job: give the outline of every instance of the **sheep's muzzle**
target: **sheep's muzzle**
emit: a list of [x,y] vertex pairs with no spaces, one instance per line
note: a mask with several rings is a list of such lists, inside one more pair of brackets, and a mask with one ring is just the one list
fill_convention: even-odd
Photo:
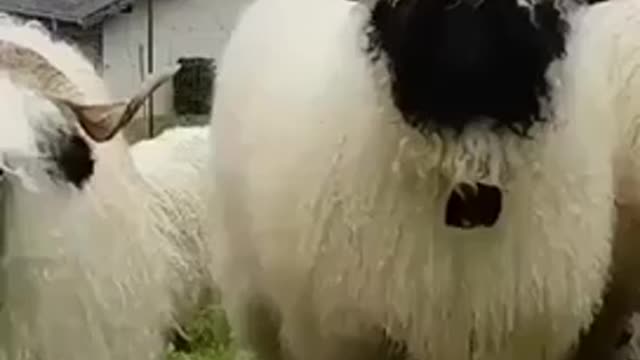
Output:
[[465,229],[472,229],[480,226],[491,227],[497,222],[502,209],[502,193],[500,189],[494,186],[478,183],[474,185],[463,183],[456,186],[451,192],[447,202],[446,209],[445,222],[447,226],[455,227]]

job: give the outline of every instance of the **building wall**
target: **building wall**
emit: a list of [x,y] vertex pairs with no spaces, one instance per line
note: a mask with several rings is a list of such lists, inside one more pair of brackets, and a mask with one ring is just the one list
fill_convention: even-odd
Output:
[[[180,57],[199,56],[217,58],[220,54],[238,15],[242,8],[247,4],[249,0],[154,0],[154,69],[158,70],[176,63]],[[147,0],[138,0],[130,13],[121,14],[109,20],[104,24],[103,39],[103,74],[113,92],[118,95],[127,96],[139,85],[147,70]],[[154,97],[154,114],[165,115],[172,113],[172,90],[170,85],[159,89]]]

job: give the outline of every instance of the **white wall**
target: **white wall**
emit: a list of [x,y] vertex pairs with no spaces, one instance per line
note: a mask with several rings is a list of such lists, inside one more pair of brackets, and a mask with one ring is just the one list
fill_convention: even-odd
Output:
[[[154,70],[175,64],[178,58],[186,56],[201,56],[218,58],[239,13],[249,0],[154,0]],[[143,48],[142,59],[144,72],[146,75],[147,51],[147,0],[137,0],[132,13],[119,15],[106,22],[104,30],[104,77],[115,94],[123,97],[132,93],[141,82],[139,47]],[[154,114],[166,114],[172,111],[171,85],[159,89],[154,98]]]

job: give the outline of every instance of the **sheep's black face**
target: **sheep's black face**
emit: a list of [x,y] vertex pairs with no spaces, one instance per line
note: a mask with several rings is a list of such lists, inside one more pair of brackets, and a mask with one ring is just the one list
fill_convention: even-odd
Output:
[[70,185],[80,189],[93,176],[94,166],[94,154],[90,142],[82,133],[73,112],[64,105],[28,88],[18,84],[0,72],[0,107],[5,115],[0,123],[0,168],[8,174],[7,183],[15,184],[14,180],[20,180],[22,188],[28,188],[32,185]]
[[460,130],[472,122],[487,118],[492,119],[497,127],[510,129],[523,136],[535,121],[545,121],[542,112],[542,102],[551,95],[546,76],[549,65],[564,54],[567,24],[552,0],[541,0],[529,5],[519,5],[532,0],[407,0],[391,1],[380,0],[372,10],[371,51],[382,50],[387,56],[392,77],[392,94],[396,105],[410,125],[420,129],[432,127]]
[[84,184],[92,176],[94,169],[94,161],[91,147],[83,137],[78,134],[76,129],[58,128],[52,131],[42,132],[39,140],[36,144],[39,152],[52,161],[48,171],[49,175],[54,179],[69,183],[80,189]]

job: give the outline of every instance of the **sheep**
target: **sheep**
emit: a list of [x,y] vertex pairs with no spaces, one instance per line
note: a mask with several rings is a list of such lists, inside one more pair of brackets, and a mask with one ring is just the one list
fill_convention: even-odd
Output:
[[113,101],[103,82],[88,61],[72,46],[62,41],[55,41],[38,22],[25,22],[6,15],[0,15],[0,105],[3,115],[0,124],[0,184],[2,195],[2,245],[0,329],[0,359],[80,360],[155,359],[164,357],[166,329],[174,322],[174,294],[169,279],[176,278],[176,265],[181,259],[165,235],[166,231],[148,215],[154,211],[154,197],[132,161],[129,147],[120,133],[151,93],[170,78],[178,69],[172,68],[149,80],[136,94],[126,101]]
[[[382,0],[362,2],[335,0],[256,0],[242,13],[219,62],[211,134],[211,228],[216,249],[212,266],[231,323],[242,345],[254,349],[261,358],[274,360],[385,359],[564,359],[572,355],[580,334],[592,324],[610,276],[616,210],[614,204],[616,154],[631,151],[623,145],[636,131],[637,97],[632,96],[637,56],[640,8],[636,0],[619,0],[592,5],[568,1],[500,1]],[[613,14],[602,16],[604,7]]]
[[174,311],[179,333],[181,326],[193,319],[197,310],[211,303],[216,292],[211,275],[208,270],[212,250],[207,242],[205,202],[203,195],[203,178],[209,154],[208,126],[183,126],[167,129],[157,137],[141,141],[132,146],[130,151],[135,167],[146,183],[152,195],[154,205],[151,209],[153,222],[160,225],[163,236],[171,241],[180,257],[179,261],[174,262],[176,278],[170,280],[175,299]]
[[[637,237],[640,232],[640,153],[638,147],[638,137],[640,105],[635,94],[640,86],[640,78],[636,71],[639,61],[635,51],[640,45],[636,35],[640,30],[640,7],[636,2],[623,0],[602,3],[589,9],[582,21],[584,32],[590,35],[584,43],[583,54],[589,54],[598,48],[600,59],[598,64],[589,68],[589,72],[600,74],[605,89],[612,89],[598,95],[614,106],[613,114],[606,118],[618,120],[617,152],[614,158],[615,197],[617,214],[610,280],[603,300],[604,304],[588,332],[581,340],[576,359],[601,359],[605,358],[628,359],[637,359],[637,338],[640,328],[637,316],[640,311],[640,289],[637,284],[637,274],[640,270],[636,256],[640,251]],[[619,337],[620,332],[624,334],[622,341]]]

